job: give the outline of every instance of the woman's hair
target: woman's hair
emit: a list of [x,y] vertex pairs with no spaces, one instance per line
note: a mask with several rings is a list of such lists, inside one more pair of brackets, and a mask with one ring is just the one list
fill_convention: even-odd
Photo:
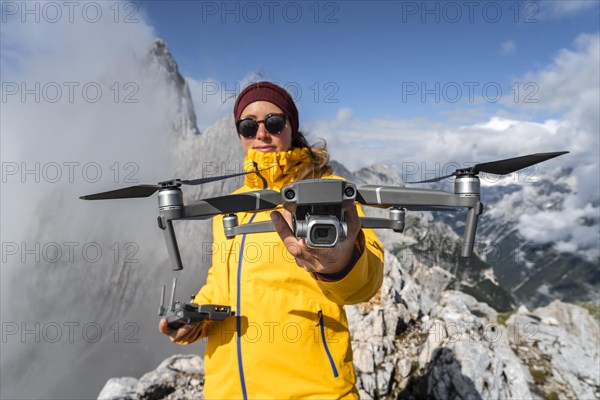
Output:
[[326,143],[324,139],[321,139],[316,143],[310,146],[302,132],[298,131],[295,137],[292,141],[292,147],[301,148],[307,148],[311,159],[311,162],[306,165],[307,166],[298,172],[297,180],[310,179],[318,179],[322,177],[333,173],[333,167],[329,163],[330,158]]

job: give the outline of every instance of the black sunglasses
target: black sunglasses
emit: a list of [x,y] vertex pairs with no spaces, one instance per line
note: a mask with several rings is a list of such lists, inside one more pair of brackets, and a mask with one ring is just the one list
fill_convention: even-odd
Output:
[[271,134],[279,134],[284,129],[287,119],[287,114],[270,114],[263,120],[258,121],[251,118],[246,118],[236,121],[236,126],[239,134],[247,138],[251,138],[256,136],[260,123],[264,124],[266,130]]

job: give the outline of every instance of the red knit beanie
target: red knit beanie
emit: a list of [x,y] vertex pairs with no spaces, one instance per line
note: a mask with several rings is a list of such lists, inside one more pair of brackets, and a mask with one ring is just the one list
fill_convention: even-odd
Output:
[[270,82],[264,81],[253,83],[244,88],[237,98],[234,108],[234,117],[236,121],[240,119],[242,111],[251,103],[257,101],[266,101],[276,105],[286,114],[291,125],[292,131],[292,137],[296,137],[299,125],[298,116],[298,111],[292,98],[286,90]]

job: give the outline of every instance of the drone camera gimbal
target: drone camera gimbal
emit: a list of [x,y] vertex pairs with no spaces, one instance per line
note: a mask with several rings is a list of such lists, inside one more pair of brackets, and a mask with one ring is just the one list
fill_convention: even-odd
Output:
[[348,228],[344,219],[344,209],[355,202],[357,190],[354,184],[338,180],[306,180],[293,183],[283,189],[284,208],[293,215],[293,230],[297,238],[305,238],[308,246],[314,248],[328,248],[335,247],[339,239],[347,237]]
[[[346,238],[348,226],[344,220],[344,208],[355,202],[357,190],[354,184],[340,180],[326,179],[319,180],[305,180],[293,183],[283,188],[281,192],[277,194],[277,200],[292,216],[293,230],[297,238],[305,238],[308,246],[314,248],[330,248],[335,246],[340,238]],[[224,215],[223,222],[225,235],[229,240],[240,234],[266,232],[275,231],[271,221],[239,225],[237,216],[233,214]],[[256,204],[259,210],[260,205]]]

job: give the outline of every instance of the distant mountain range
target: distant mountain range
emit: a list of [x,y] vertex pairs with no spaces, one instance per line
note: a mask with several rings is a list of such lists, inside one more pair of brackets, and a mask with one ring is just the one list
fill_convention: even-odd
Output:
[[[522,232],[527,229],[527,219],[522,216],[533,216],[537,213],[545,213],[556,219],[570,218],[573,213],[569,213],[566,203],[575,190],[570,169],[564,168],[552,174],[548,174],[530,183],[515,183],[482,187],[481,194],[484,205],[484,212],[479,221],[477,237],[481,259],[492,268],[500,286],[513,296],[516,302],[531,307],[543,306],[556,299],[568,302],[589,301],[600,302],[600,259],[597,254],[598,247],[582,245],[567,232],[566,237],[572,241],[563,245],[536,238],[527,239]],[[457,234],[462,235],[464,227],[464,214],[434,213],[434,219],[450,226]],[[563,225],[587,228],[596,233],[600,230],[600,221],[597,214],[592,213],[573,221],[568,221]],[[548,231],[557,228],[553,225],[548,225]],[[437,185],[449,190],[448,184]]]

